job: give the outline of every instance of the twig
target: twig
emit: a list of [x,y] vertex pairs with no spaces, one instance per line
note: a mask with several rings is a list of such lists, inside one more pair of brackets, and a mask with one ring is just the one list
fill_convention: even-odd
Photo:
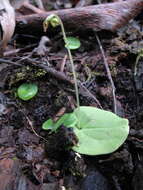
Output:
[[0,64],[3,63],[14,65],[21,66],[21,65],[12,61],[1,58],[0,59]]
[[[46,142],[48,142],[45,138],[39,135],[35,130],[33,126],[33,124],[31,120],[29,118],[25,112],[25,109],[20,109],[21,112],[27,121],[27,122],[34,134],[38,137],[42,139]],[[21,106],[17,101],[17,103],[16,107],[19,108],[19,106],[22,107],[24,106]]]
[[[40,63],[42,62],[38,61],[37,61],[30,58],[28,58],[24,61],[28,62],[36,67],[38,67],[44,69],[47,73],[60,80],[67,82],[71,84],[73,84],[73,82],[63,73],[54,69],[55,68],[51,68],[48,66]],[[35,64],[36,63],[38,64]]]
[[22,112],[24,115],[31,129],[36,136],[42,139],[46,142],[48,142],[45,138],[39,135],[35,130],[33,126],[32,122],[29,118],[28,116],[27,116]]
[[53,119],[54,122],[57,122],[61,116],[63,116],[65,114],[66,108],[64,107],[62,107],[56,114]]
[[43,9],[44,11],[44,6],[42,0],[35,0],[36,3],[39,9]]
[[27,115],[26,112],[25,108],[20,104],[22,103],[19,103],[16,99],[16,105],[14,102],[14,106],[18,109],[20,110],[20,111],[23,115],[31,129],[36,136],[42,139],[46,142],[48,142],[45,138],[39,135],[35,130],[33,126],[33,123],[32,122]]
[[138,75],[137,74],[137,69],[138,63],[141,57],[142,59],[143,55],[143,50],[141,49],[137,56],[134,67],[134,76]]
[[38,44],[31,44],[29,45],[25,46],[27,47],[15,49],[8,51],[4,52],[4,57],[11,56],[11,55],[15,55],[15,54],[23,52],[36,46]]
[[[81,91],[81,90],[85,92],[84,93],[83,95],[87,95],[85,96],[92,98],[97,104],[101,109],[103,109],[102,106],[99,101],[95,96],[95,95],[92,94],[82,83],[78,81],[78,85],[80,90]],[[82,92],[80,92],[80,93],[81,93]]]
[[79,2],[77,3],[75,7],[78,8],[79,7],[83,7],[88,6],[92,4],[93,0],[79,0]]
[[38,8],[31,4],[27,2],[24,2],[20,7],[18,10],[18,12],[19,12],[25,15],[26,14],[30,15],[31,14],[40,14],[41,12],[41,14],[46,12],[43,10],[45,9],[42,9]]
[[60,71],[63,72],[64,71],[65,63],[66,65],[67,55],[65,55],[62,62],[60,67]]
[[105,53],[100,40],[97,34],[95,34],[99,47],[102,55],[104,64],[107,72],[108,77],[110,81],[112,89],[113,100],[114,108],[114,113],[117,113],[117,104],[115,92],[116,91],[115,87],[111,74],[108,64],[107,59],[105,55]]

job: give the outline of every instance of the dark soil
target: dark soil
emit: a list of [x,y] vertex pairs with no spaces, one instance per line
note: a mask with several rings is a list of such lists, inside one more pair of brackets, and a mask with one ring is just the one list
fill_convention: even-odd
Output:
[[[66,113],[72,111],[76,105],[74,87],[70,81],[73,79],[70,64],[68,58],[65,59],[66,52],[60,33],[51,37],[51,43],[47,46],[43,57],[43,50],[39,56],[39,50],[35,49],[38,45],[40,39],[34,36],[21,36],[15,35],[14,39],[18,47],[23,48],[28,46],[28,49],[21,51],[15,55],[13,54],[8,56],[4,59],[0,59],[0,163],[0,190],[7,190],[80,190],[143,190],[143,103],[143,58],[141,57],[137,65],[137,75],[134,77],[134,69],[136,58],[139,53],[142,49],[142,27],[140,17],[135,20],[119,31],[115,33],[103,32],[98,33],[105,52],[116,89],[117,107],[117,113],[122,117],[128,118],[130,123],[130,134],[124,144],[115,152],[111,154],[98,156],[91,156],[79,155],[66,148],[72,146],[77,140],[73,132],[63,126],[54,135],[41,129],[42,123],[49,118],[53,118],[64,109]],[[74,61],[78,78],[82,85],[92,94],[88,94],[80,87],[80,99],[81,105],[99,106],[94,97],[96,97],[104,109],[113,111],[113,100],[111,86],[106,70],[104,66],[102,56],[94,32],[89,32],[88,36],[85,32],[77,34],[81,40],[81,47],[77,50],[73,52]],[[38,94],[32,99],[25,102],[16,97],[16,88],[24,82],[33,82],[37,84],[39,88]],[[60,71],[65,60],[64,70],[58,75],[55,71]],[[51,71],[46,69],[51,67]],[[7,60],[11,60],[10,64]],[[64,79],[62,74],[66,76]]]

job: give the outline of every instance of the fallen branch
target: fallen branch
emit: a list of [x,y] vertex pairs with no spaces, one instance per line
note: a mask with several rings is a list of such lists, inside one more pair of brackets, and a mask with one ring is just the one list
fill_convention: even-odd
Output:
[[99,5],[90,6],[79,8],[67,9],[55,11],[52,11],[40,14],[36,14],[24,16],[20,16],[16,18],[17,23],[17,27],[16,28],[17,32],[22,33],[26,32],[27,33],[32,33],[43,32],[43,28],[42,25],[45,18],[51,14],[55,13],[56,14],[61,18],[67,30],[68,29],[74,28],[83,30],[88,29],[93,29],[97,31],[104,30],[114,31],[118,29],[123,26],[140,13],[143,8],[143,0],[129,0],[127,1],[119,2],[103,4]]

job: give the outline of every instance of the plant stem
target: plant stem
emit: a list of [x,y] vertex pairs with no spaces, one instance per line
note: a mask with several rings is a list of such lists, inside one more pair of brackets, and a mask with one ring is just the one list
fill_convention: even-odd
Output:
[[[50,22],[53,27],[55,27],[59,25],[60,25],[63,36],[63,39],[65,43],[68,53],[70,62],[71,63],[72,71],[74,79],[75,92],[76,98],[77,110],[76,114],[78,122],[77,127],[80,128],[80,123],[79,116],[80,106],[79,97],[78,84],[77,80],[76,73],[75,69],[72,55],[69,47],[68,46],[68,42],[64,27],[63,23],[59,16],[55,14],[51,15],[48,17],[47,18],[44,22],[43,24],[44,30],[45,31],[47,30],[49,22]],[[52,21],[53,18],[53,23]]]
[[76,74],[75,70],[72,56],[71,51],[67,48],[69,56],[70,61],[72,66],[72,70],[74,79],[75,91],[76,95],[77,107],[78,109],[80,106],[79,95],[78,86]]
[[[75,68],[74,64],[73,59],[70,48],[68,48],[68,44],[67,47],[66,46],[68,53],[72,69],[72,71],[74,79],[75,90],[76,98],[77,110],[76,114],[78,122],[77,127],[78,128],[80,129],[80,122],[79,118],[80,104],[79,97],[78,84],[76,74]],[[64,41],[66,45],[68,42],[67,41],[67,39],[65,31],[64,26],[61,19],[57,16],[58,20],[59,19],[62,32]]]
[[[67,46],[67,49],[70,61],[72,68],[72,69],[74,80],[75,89],[76,97],[77,108],[79,109],[80,105],[79,97],[78,84],[76,75],[75,68],[72,55],[70,50]],[[63,38],[66,45],[67,43],[67,39],[64,27],[62,22],[60,18],[57,16],[58,20],[59,19],[62,32],[63,36]]]

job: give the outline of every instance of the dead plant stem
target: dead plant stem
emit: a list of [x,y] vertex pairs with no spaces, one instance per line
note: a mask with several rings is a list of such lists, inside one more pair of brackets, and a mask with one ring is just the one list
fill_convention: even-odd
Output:
[[116,91],[113,79],[112,80],[112,76],[108,65],[107,59],[105,55],[105,53],[100,40],[97,34],[95,34],[99,47],[103,58],[103,60],[106,70],[109,80],[111,84],[112,89],[113,103],[114,109],[114,113],[117,114],[117,102],[115,92]]

